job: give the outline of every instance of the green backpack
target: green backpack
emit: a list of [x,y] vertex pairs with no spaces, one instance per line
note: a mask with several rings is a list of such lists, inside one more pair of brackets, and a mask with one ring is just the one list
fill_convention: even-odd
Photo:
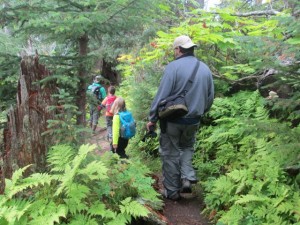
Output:
[[95,85],[94,86],[93,84],[89,86],[87,91],[87,95],[88,103],[95,106],[100,105],[102,101],[103,100],[101,91],[100,90],[101,86]]

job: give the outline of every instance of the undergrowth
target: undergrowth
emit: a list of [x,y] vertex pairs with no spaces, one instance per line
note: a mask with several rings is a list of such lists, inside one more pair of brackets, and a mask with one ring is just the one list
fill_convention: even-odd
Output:
[[280,225],[300,224],[300,204],[299,181],[300,175],[289,174],[287,168],[294,166],[299,166],[300,152],[299,154],[300,145],[299,141],[300,127],[291,128],[288,123],[279,122],[269,118],[268,111],[263,107],[264,101],[257,92],[242,92],[230,98],[215,99],[213,107],[208,116],[213,122],[211,126],[203,126],[197,137],[197,145],[194,163],[200,176],[204,190],[206,208],[204,212],[210,214],[210,218],[218,224],[241,225],[282,224]]
[[28,177],[23,178],[22,174],[30,165],[16,171],[13,175],[11,180],[6,179],[6,186],[5,193],[0,196],[0,224],[3,225],[7,224],[14,225],[30,224],[34,225],[47,224],[87,224],[91,225],[102,224],[113,225],[130,224],[133,218],[147,217],[149,212],[147,208],[147,205],[157,209],[161,208],[162,203],[152,186],[153,180],[148,175],[151,171],[141,163],[137,161],[133,163],[129,160],[122,160],[115,154],[108,152],[100,157],[91,152],[95,149],[95,145],[82,145],[79,150],[66,145],[53,146],[48,156],[49,173],[35,173]]

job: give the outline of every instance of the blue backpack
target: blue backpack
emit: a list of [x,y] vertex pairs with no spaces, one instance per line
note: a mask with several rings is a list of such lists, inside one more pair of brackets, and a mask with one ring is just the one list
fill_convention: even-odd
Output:
[[136,124],[133,117],[131,112],[127,111],[121,111],[123,112],[119,112],[120,119],[121,125],[120,132],[120,136],[125,139],[129,139],[135,136],[136,130]]

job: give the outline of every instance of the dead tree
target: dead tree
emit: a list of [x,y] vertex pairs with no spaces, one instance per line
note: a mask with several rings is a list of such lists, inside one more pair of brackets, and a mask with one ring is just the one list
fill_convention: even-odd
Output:
[[39,64],[37,55],[36,57],[24,57],[21,62],[21,74],[18,82],[17,97],[17,101],[16,106],[9,109],[7,126],[4,130],[4,149],[1,150],[0,155],[0,172],[1,178],[0,189],[0,193],[4,190],[5,184],[5,178],[10,178],[15,170],[23,167],[27,165],[32,164],[29,170],[26,171],[27,175],[33,172],[41,171],[45,171],[46,163],[46,157],[47,149],[50,145],[52,141],[51,137],[42,135],[47,129],[47,120],[54,118],[54,112],[48,109],[50,105],[55,105],[52,95],[55,91],[55,86],[52,84],[45,84],[41,85],[40,81],[51,74],[44,66]]

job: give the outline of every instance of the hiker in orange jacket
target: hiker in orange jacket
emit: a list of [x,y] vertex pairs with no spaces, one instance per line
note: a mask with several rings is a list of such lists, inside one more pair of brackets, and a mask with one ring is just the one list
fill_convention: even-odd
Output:
[[111,107],[113,103],[117,97],[116,95],[115,97],[115,88],[114,86],[110,86],[108,89],[108,96],[104,98],[104,99],[101,104],[101,105],[106,108],[105,116],[106,116],[107,135],[107,139],[108,141],[112,141],[112,128],[113,118],[113,114],[111,111]]

